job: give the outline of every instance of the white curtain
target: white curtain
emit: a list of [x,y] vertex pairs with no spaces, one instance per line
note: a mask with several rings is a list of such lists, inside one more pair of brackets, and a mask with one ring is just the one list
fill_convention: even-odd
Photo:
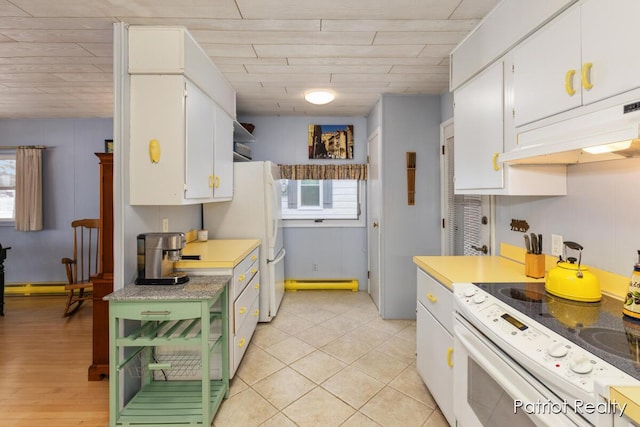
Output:
[[19,147],[16,152],[16,181],[15,216],[15,229],[22,231],[37,231],[42,229],[42,148]]

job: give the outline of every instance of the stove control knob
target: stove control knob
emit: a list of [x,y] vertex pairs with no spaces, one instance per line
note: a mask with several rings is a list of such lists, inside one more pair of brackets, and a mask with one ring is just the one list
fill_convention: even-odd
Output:
[[480,294],[476,294],[473,299],[473,302],[476,304],[482,304],[486,299],[486,295],[485,295],[481,293]]
[[464,296],[467,297],[471,297],[475,295],[477,291],[478,290],[474,287],[470,287],[464,290]]
[[566,356],[568,352],[568,350],[564,344],[560,342],[553,342],[547,349],[548,354],[553,357],[556,358],[561,358]]
[[579,356],[575,358],[570,361],[570,366],[572,371],[579,374],[587,374],[592,371],[593,367],[590,359],[583,355],[584,356]]

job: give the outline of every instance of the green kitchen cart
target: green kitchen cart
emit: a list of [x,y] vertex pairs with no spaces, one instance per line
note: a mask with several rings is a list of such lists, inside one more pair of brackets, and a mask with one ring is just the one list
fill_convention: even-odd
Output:
[[[130,285],[104,297],[109,302],[110,374],[110,426],[209,426],[229,389],[228,324],[229,315],[227,293],[230,276],[191,276],[189,282],[179,285]],[[123,387],[124,378],[139,383]],[[211,370],[220,371],[219,379],[212,379]],[[124,397],[134,392],[133,397]]]

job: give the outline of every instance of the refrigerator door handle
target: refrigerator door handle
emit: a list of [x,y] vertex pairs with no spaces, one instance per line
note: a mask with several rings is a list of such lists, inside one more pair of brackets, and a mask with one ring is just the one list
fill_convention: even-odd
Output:
[[283,248],[282,248],[277,255],[275,259],[272,260],[268,259],[267,258],[267,263],[276,263],[280,262],[284,258],[286,254],[286,250]]

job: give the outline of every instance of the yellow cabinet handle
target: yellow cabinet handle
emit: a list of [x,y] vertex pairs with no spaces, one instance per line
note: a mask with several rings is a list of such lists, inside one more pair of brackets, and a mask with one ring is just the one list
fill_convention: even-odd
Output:
[[239,311],[239,315],[240,313],[241,315],[245,313],[247,309],[245,308],[247,307],[241,307]]
[[155,164],[159,163],[160,159],[160,144],[158,140],[157,139],[153,139],[149,141],[149,146],[148,146],[150,161]]
[[245,277],[246,277],[245,274],[242,274],[238,276],[238,282],[240,282],[244,281]]
[[498,160],[499,153],[497,152],[493,154],[492,158],[492,162],[494,171],[498,171],[500,170],[500,166],[497,160]]
[[256,268],[252,268],[251,271],[252,274],[255,274],[258,270]]
[[572,69],[572,70],[567,71],[566,75],[565,76],[565,88],[566,92],[569,96],[573,96],[576,92],[573,88],[573,78],[575,74],[576,71]]
[[214,182],[214,186],[215,188],[219,188],[220,186],[220,178],[219,176],[215,176]]
[[213,175],[209,175],[209,188],[213,188],[214,186],[214,177]]
[[243,347],[246,342],[246,340],[247,339],[243,338],[238,342],[238,347]]
[[256,283],[255,288],[255,289],[259,289],[260,288],[260,284],[258,283]]
[[258,317],[259,315],[259,309],[256,309],[254,312],[254,317]]
[[437,299],[433,294],[429,293],[428,292],[427,297],[432,303],[438,302],[437,301]]
[[451,347],[450,346],[447,350],[447,363],[449,367],[453,367],[453,362],[452,357],[454,349]]
[[258,256],[254,255],[252,256],[251,257],[251,261],[254,261],[258,258],[256,257]]
[[593,85],[590,80],[590,72],[593,65],[590,61],[582,65],[582,87],[587,90],[593,89]]

